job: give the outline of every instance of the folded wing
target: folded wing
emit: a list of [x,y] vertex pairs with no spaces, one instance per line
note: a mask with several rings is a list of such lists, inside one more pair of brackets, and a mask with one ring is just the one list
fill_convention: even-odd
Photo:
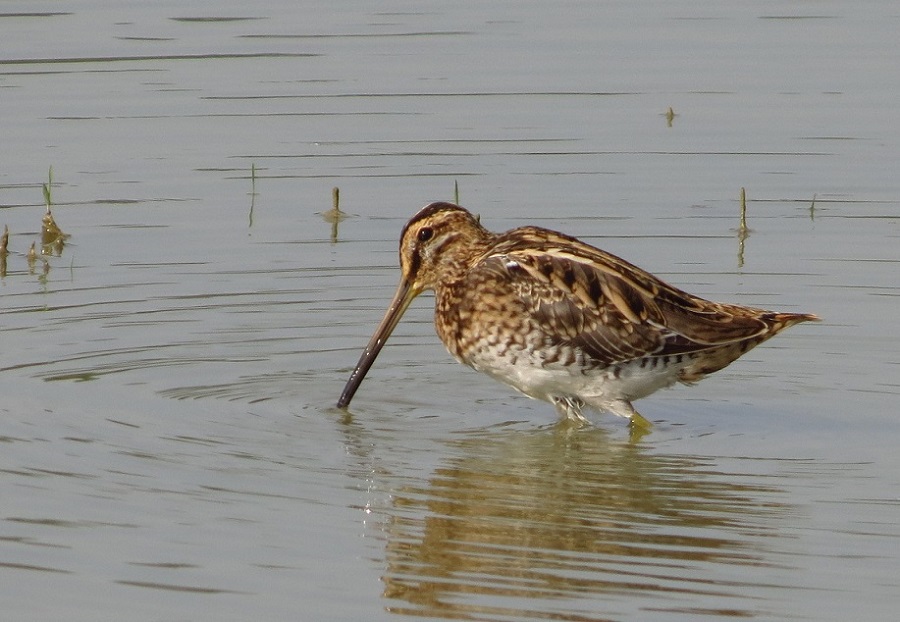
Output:
[[471,277],[498,279],[517,295],[526,312],[540,326],[548,343],[566,343],[581,349],[596,365],[605,366],[650,356],[677,355],[756,338],[770,330],[764,315],[776,316],[766,311],[710,302],[686,293],[621,259],[561,234],[536,228],[518,229],[515,237],[501,238],[473,269]]

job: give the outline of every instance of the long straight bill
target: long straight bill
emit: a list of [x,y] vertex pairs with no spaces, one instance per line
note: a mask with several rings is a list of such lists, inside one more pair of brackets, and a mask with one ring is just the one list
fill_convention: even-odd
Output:
[[364,350],[337,403],[338,408],[344,408],[349,404],[373,363],[410,303],[419,292],[413,290],[408,282],[402,279],[384,317]]

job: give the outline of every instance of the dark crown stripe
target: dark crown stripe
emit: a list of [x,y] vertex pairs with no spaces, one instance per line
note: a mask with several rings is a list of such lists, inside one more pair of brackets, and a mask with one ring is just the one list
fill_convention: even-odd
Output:
[[448,202],[433,202],[422,208],[406,225],[403,230],[403,234],[412,227],[424,220],[428,219],[441,212],[446,211],[452,211],[468,213],[464,208]]

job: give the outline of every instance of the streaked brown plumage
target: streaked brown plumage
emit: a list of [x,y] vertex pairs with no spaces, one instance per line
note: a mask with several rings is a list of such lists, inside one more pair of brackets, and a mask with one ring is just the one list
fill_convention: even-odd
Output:
[[449,203],[432,203],[421,210],[404,226],[400,243],[401,282],[386,314],[363,353],[337,404],[346,407],[411,300],[427,288],[435,290],[435,328],[446,348],[459,361],[516,388],[528,396],[553,403],[560,414],[583,422],[584,405],[630,418],[633,424],[649,426],[630,403],[676,382],[693,383],[733,362],[747,351],[791,325],[819,319],[813,314],[780,313],[736,305],[710,302],[677,289],[624,260],[561,233],[529,226],[498,234],[487,231],[469,211]]

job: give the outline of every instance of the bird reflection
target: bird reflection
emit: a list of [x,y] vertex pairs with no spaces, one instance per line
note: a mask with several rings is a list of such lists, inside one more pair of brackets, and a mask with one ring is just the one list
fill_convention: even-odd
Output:
[[564,599],[641,594],[660,597],[678,594],[701,598],[713,608],[727,608],[742,615],[753,615],[753,598],[743,595],[751,584],[721,581],[720,569],[737,563],[755,568],[762,582],[772,565],[765,560],[766,542],[777,536],[770,522],[792,511],[780,501],[782,490],[717,471],[715,458],[659,455],[642,446],[610,439],[602,429],[573,430],[563,423],[553,431],[486,433],[452,441],[447,461],[422,485],[406,485],[392,491],[391,506],[384,524],[387,540],[384,598],[393,613],[432,617],[484,619],[499,616],[586,620],[597,618],[565,613],[552,604]]

